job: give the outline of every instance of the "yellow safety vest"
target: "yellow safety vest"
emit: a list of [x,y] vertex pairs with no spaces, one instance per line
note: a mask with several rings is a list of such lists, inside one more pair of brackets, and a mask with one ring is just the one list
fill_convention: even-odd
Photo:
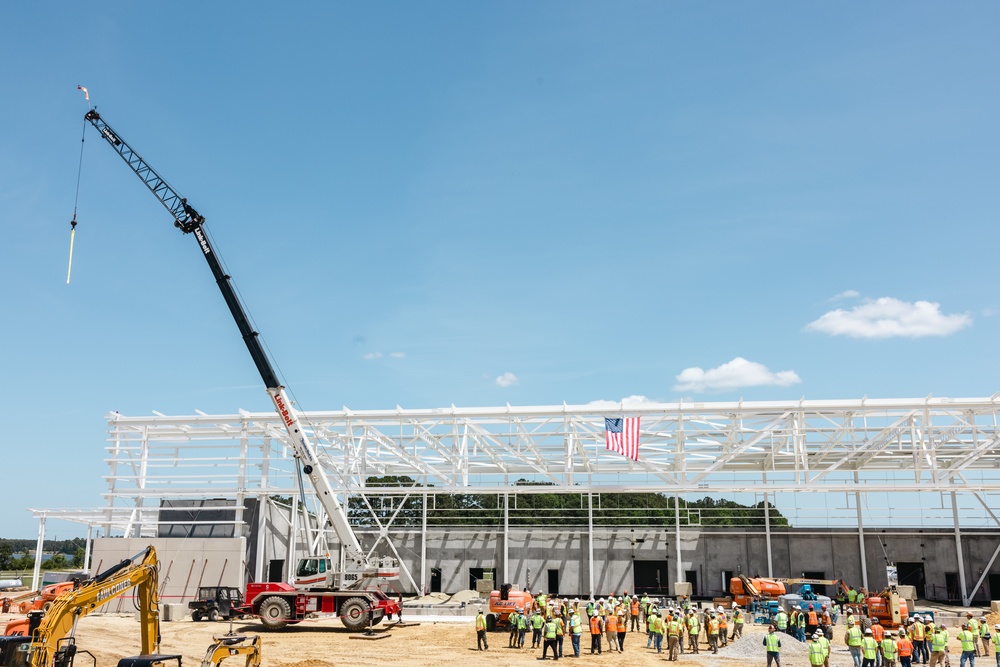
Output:
[[486,629],[486,622],[485,618],[483,614],[479,614],[476,618],[476,627],[477,631]]
[[932,652],[937,652],[944,651],[948,642],[948,635],[947,631],[939,631],[934,634],[932,642]]
[[549,621],[545,623],[544,630],[544,637],[547,639],[555,639],[557,632],[557,624],[553,621]]
[[765,638],[765,644],[767,652],[776,653],[780,651],[780,645],[779,647],[780,640],[778,636],[775,632],[769,632]]
[[977,637],[971,630],[965,630],[959,633],[958,638],[961,643],[963,652],[970,651],[975,651],[976,647],[975,645]]
[[861,646],[862,644],[863,636],[861,630],[856,626],[851,626],[847,632],[847,644],[851,647]]
[[816,666],[824,664],[826,658],[826,654],[821,643],[817,639],[808,644],[809,652],[809,660],[810,664]]
[[887,636],[881,643],[880,647],[882,652],[883,658],[887,660],[896,660],[897,646],[895,640]]
[[871,637],[865,637],[862,641],[862,653],[864,658],[867,659],[874,660],[876,657],[878,646],[877,642]]

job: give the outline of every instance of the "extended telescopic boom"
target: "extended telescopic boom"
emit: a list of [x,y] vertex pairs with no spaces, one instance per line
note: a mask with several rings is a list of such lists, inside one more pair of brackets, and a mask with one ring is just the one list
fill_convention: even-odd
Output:
[[93,109],[84,116],[115,150],[173,217],[175,226],[186,234],[193,233],[213,274],[255,364],[289,435],[296,457],[302,462],[302,470],[310,479],[341,543],[346,550],[344,572],[359,575],[348,579],[357,583],[387,569],[372,567],[348,521],[346,513],[334,494],[328,479],[317,459],[316,450],[306,435],[297,416],[249,319],[203,228],[205,219],[178,193]]

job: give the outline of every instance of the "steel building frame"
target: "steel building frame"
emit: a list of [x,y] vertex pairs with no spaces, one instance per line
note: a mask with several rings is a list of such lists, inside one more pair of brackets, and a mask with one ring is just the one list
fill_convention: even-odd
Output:
[[[763,507],[790,494],[840,494],[847,499],[842,510],[854,515],[864,564],[864,508],[872,494],[938,494],[942,513],[950,512],[958,551],[962,597],[968,603],[983,579],[968,593],[961,551],[961,527],[969,527],[969,512],[960,507],[960,497],[974,500],[975,516],[1000,526],[988,497],[1000,491],[1000,395],[985,398],[948,398],[714,403],[600,403],[578,406],[510,407],[323,411],[302,413],[332,482],[349,494],[367,497],[474,493],[501,494],[505,509],[511,495],[561,492],[584,493],[591,502],[595,494],[615,492],[657,492],[676,496],[751,494],[763,498]],[[102,527],[107,535],[138,536],[159,526],[158,509],[162,499],[228,498],[235,501],[233,523],[239,525],[243,497],[298,496],[299,483],[285,431],[277,414],[242,412],[233,415],[134,416],[108,415],[107,506],[96,510],[32,510],[41,521],[40,541],[47,515]],[[635,462],[605,448],[604,417],[640,417],[640,458]],[[370,476],[409,476],[419,487],[367,486]],[[393,547],[390,522],[380,521],[372,509],[381,539]],[[519,479],[547,483],[543,486],[516,486]],[[318,529],[311,539],[315,545],[327,538]],[[766,522],[770,571],[770,521]],[[986,570],[1000,553],[999,544]]]

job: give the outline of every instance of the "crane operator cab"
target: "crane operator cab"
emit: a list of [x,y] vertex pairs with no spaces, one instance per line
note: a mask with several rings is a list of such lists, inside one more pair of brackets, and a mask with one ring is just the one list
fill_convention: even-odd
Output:
[[346,567],[343,572],[335,571],[331,557],[309,557],[300,559],[295,574],[294,587],[302,590],[317,589],[328,589],[333,590],[353,588],[361,588],[368,585],[374,585],[399,579],[399,565],[395,558],[385,557],[374,559],[365,567]]

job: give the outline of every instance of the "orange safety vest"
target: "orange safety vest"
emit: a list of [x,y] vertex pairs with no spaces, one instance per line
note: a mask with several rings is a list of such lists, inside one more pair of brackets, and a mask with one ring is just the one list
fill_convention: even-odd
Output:
[[590,623],[591,635],[601,635],[600,622],[600,617],[595,615],[596,616],[591,617]]
[[613,633],[617,633],[618,629],[618,620],[616,615],[610,614],[607,620],[607,631]]
[[814,626],[818,624],[817,614],[813,611],[809,611],[807,617],[807,624]]
[[630,613],[634,616],[638,616],[640,607],[638,600],[634,600],[631,602]]
[[897,641],[898,652],[900,657],[907,657],[912,655],[913,645],[911,641],[908,638],[904,637]]
[[728,627],[728,622],[726,618],[725,614],[722,614],[718,621],[720,629],[727,629]]
[[881,625],[877,624],[873,624],[871,627],[872,633],[873,638],[879,643],[883,640],[884,636],[884,629]]

